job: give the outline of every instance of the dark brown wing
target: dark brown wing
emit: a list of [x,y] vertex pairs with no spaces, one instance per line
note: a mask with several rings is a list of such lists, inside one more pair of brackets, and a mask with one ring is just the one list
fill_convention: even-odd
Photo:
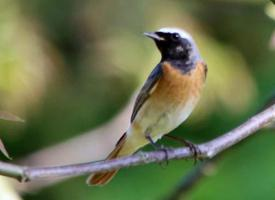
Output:
[[161,64],[158,64],[151,73],[147,79],[145,83],[139,93],[136,99],[132,114],[131,119],[131,123],[134,120],[138,112],[144,103],[148,98],[150,96],[150,92],[152,88],[154,88],[155,85],[158,81],[162,74]]

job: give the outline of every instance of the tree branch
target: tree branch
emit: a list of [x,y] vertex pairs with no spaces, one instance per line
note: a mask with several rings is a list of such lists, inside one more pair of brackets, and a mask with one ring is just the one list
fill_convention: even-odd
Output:
[[20,180],[21,180],[23,176],[24,178],[24,173],[25,167],[11,164],[2,162],[0,160],[0,175],[1,175],[14,178]]
[[[104,172],[126,167],[156,162],[160,162],[166,159],[179,159],[192,157],[193,155],[189,148],[181,148],[171,149],[167,151],[167,158],[163,151],[145,152],[138,153],[133,155],[112,160],[105,161],[101,161],[79,164],[68,165],[53,167],[26,167],[0,162],[0,174],[10,177],[18,179],[22,181],[29,181],[41,178],[63,176],[75,176],[90,173]],[[238,127],[208,142],[196,146],[200,151],[198,156],[201,158],[211,158],[254,133],[268,124],[273,121],[275,121],[275,104],[262,112],[256,115]]]

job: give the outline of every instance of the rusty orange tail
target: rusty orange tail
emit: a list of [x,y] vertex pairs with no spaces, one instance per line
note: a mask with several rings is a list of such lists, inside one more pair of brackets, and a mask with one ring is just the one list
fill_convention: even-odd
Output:
[[[94,174],[90,176],[87,180],[87,184],[92,185],[104,185],[108,183],[114,176],[118,171],[119,170],[113,170],[113,171],[101,173]],[[119,153],[122,148],[123,144],[125,143],[126,137],[127,136],[125,132],[123,135],[118,141],[114,150],[110,153],[106,159],[107,160],[113,159],[118,157]]]

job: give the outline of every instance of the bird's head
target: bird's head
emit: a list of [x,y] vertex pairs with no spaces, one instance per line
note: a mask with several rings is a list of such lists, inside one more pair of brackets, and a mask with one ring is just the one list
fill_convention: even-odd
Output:
[[153,39],[161,53],[162,57],[162,61],[167,60],[180,60],[191,61],[191,60],[200,58],[200,56],[198,50],[194,41],[190,34],[189,34],[185,31],[181,29],[175,28],[162,28],[154,32],[145,32],[144,34],[148,37]]

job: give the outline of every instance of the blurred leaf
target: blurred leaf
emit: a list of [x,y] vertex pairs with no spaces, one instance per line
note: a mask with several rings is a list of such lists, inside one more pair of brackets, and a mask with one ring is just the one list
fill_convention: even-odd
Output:
[[0,150],[8,159],[12,159],[11,158],[8,153],[1,139],[0,140]]
[[0,111],[0,119],[9,121],[20,122],[24,122],[24,120],[17,116],[11,113],[3,111]]
[[[0,119],[9,121],[20,122],[24,122],[24,120],[17,116],[11,113],[3,111],[0,111]],[[1,139],[0,140],[0,150],[7,158],[11,159],[11,158],[8,153]]]
[[275,0],[273,1],[273,5],[271,2],[267,3],[266,7],[265,8],[265,12],[271,19],[275,20],[275,9],[274,2]]

